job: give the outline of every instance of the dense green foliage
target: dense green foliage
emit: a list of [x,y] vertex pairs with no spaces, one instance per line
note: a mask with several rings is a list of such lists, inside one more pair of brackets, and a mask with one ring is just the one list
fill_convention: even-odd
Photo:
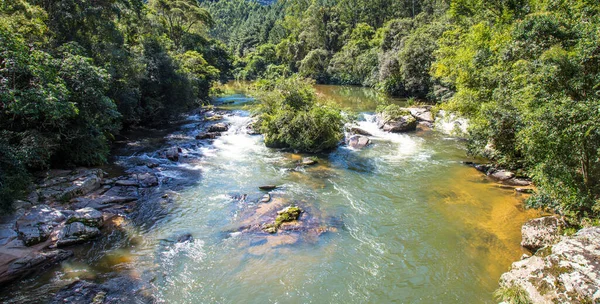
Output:
[[500,165],[532,176],[540,191],[529,202],[534,206],[550,207],[575,220],[600,215],[600,3],[590,0],[521,0],[509,1],[453,0],[375,0],[283,0],[274,2],[239,0],[204,1],[182,0],[39,1],[35,0],[5,0],[0,5],[0,193],[3,199],[21,193],[18,180],[29,170],[61,165],[98,164],[106,159],[109,140],[122,126],[159,124],[206,100],[212,82],[234,76],[241,79],[269,79],[258,86],[269,92],[263,96],[259,126],[268,145],[314,152],[334,147],[341,137],[339,111],[320,105],[303,78],[311,78],[318,82],[371,86],[389,94],[428,99],[470,118],[469,152],[489,157]]
[[254,127],[264,135],[265,146],[279,148],[287,148],[297,151],[314,153],[329,150],[336,147],[343,138],[343,128],[344,120],[339,109],[335,107],[318,101],[311,81],[298,77],[258,81],[255,90],[256,97],[262,102],[256,110],[258,119]]
[[231,61],[221,43],[207,38],[205,34],[207,27],[213,24],[208,12],[194,0],[154,0],[147,3],[139,0],[83,1],[64,0],[46,1],[5,0],[0,3],[0,196],[4,207],[16,196],[23,193],[27,184],[29,170],[43,169],[51,166],[96,165],[106,161],[110,140],[122,127],[136,124],[153,125],[163,123],[182,112],[207,100],[211,83],[228,77]]
[[457,112],[471,119],[469,147],[471,153],[487,156],[502,166],[530,175],[539,187],[539,193],[530,200],[531,205],[550,207],[574,219],[600,216],[600,94],[600,3],[589,0],[533,0],[499,1],[462,0],[394,1],[384,0],[280,1],[267,6],[241,0],[203,1],[202,5],[215,16],[215,37],[224,40],[235,56],[235,77],[243,79],[269,78],[296,73],[323,83],[354,84],[374,87],[390,94],[427,99],[441,103],[440,107]]
[[320,83],[353,84],[377,87],[390,94],[411,96],[425,98],[435,83],[429,73],[434,51],[437,47],[437,40],[445,29],[444,12],[448,6],[446,1],[437,0],[415,1],[402,1],[380,0],[376,1],[356,0],[324,1],[279,1],[266,7],[254,1],[238,0],[202,1],[202,5],[214,16],[216,25],[211,34],[226,43],[236,57],[234,76],[247,80],[272,77],[273,73],[284,75],[295,73],[314,79]]

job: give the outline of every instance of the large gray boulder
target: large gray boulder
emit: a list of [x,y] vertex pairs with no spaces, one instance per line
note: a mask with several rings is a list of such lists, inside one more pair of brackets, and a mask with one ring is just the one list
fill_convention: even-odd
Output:
[[354,135],[349,138],[348,137],[347,144],[348,146],[354,149],[361,149],[367,147],[371,142],[369,138],[365,136],[361,135]]
[[384,131],[394,133],[398,133],[412,131],[416,130],[417,126],[417,120],[409,113],[403,116],[392,118],[388,118],[381,114],[377,114],[377,121],[378,127]]
[[559,218],[555,216],[545,217],[531,220],[524,224],[521,229],[522,237],[521,245],[526,248],[534,252],[546,246],[554,244],[560,240],[559,232],[562,222]]
[[540,250],[532,257],[513,263],[511,270],[501,276],[499,294],[506,295],[501,300],[510,301],[510,294],[519,293],[526,296],[531,303],[600,303],[600,227],[584,228],[571,237],[565,237],[558,243]]
[[65,220],[65,215],[60,211],[52,208],[46,205],[33,206],[32,209],[17,220],[15,225],[16,231],[19,237],[24,243],[27,246],[31,246],[42,242],[48,239],[54,228],[61,222]]
[[74,222],[64,226],[58,235],[58,239],[56,243],[57,247],[69,246],[75,244],[82,243],[92,239],[100,235],[99,228],[87,226],[80,222]]
[[429,108],[423,107],[417,107],[413,108],[407,108],[407,109],[418,121],[423,122],[433,123],[434,119],[431,112]]

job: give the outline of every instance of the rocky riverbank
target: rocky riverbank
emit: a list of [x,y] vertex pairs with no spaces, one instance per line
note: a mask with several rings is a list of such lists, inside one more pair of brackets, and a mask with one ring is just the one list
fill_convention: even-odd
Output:
[[533,220],[525,224],[522,230],[523,238],[522,245],[535,253],[531,256],[524,256],[522,260],[514,263],[510,271],[502,275],[500,282],[500,287],[496,293],[499,298],[509,303],[515,303],[518,299],[522,303],[598,303],[600,299],[600,227],[590,227],[582,229],[572,236],[561,235],[561,220],[557,217],[547,217]]

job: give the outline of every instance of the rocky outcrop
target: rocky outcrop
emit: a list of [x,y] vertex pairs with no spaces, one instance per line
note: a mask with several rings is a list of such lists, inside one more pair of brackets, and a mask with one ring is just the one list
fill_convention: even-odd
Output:
[[76,210],[67,220],[67,224],[79,222],[87,226],[94,227],[100,227],[103,223],[103,214],[99,211],[89,207]]
[[512,295],[518,294],[533,303],[598,303],[600,299],[600,227],[583,228],[572,237],[564,237],[557,243],[539,250],[533,256],[514,263],[511,270],[500,277],[500,289],[496,293],[503,301],[510,301]]
[[56,200],[67,201],[75,197],[85,195],[100,188],[103,175],[104,177],[104,172],[99,169],[78,169],[74,171],[58,170],[50,171],[49,176],[38,186],[37,195],[41,200]]
[[371,141],[368,137],[361,135],[354,135],[347,139],[347,145],[352,148],[355,149],[362,149],[370,145]]
[[413,107],[409,108],[405,108],[411,113],[411,115],[417,119],[417,121],[422,122],[433,123],[434,119],[432,114],[430,110],[431,107]]
[[90,240],[100,235],[100,229],[86,225],[81,222],[73,222],[64,226],[58,235],[58,239],[56,242],[56,247],[63,247],[85,242]]
[[33,207],[31,210],[17,220],[15,226],[17,234],[26,246],[31,246],[42,242],[48,239],[55,227],[59,225],[59,223],[65,220],[65,216],[62,212],[47,205],[39,205]]
[[555,216],[550,216],[531,220],[523,225],[521,230],[522,238],[521,246],[522,246],[534,252],[542,248],[556,243],[560,240],[559,231],[563,224],[559,217]]
[[178,161],[180,156],[179,154],[180,152],[180,148],[176,147],[171,147],[166,150],[165,155],[166,158],[172,161]]
[[0,283],[15,279],[26,275],[30,273],[38,271],[62,261],[72,256],[73,252],[65,250],[50,250],[52,251],[40,252],[33,252],[23,257],[13,261],[6,267],[0,267]]
[[417,125],[417,121],[408,111],[407,114],[402,116],[390,118],[385,115],[379,114],[377,116],[377,123],[378,127],[384,131],[394,133],[398,133],[412,131],[416,130]]
[[208,130],[209,133],[218,132],[224,132],[228,131],[229,127],[227,124],[223,123],[216,123],[218,124],[211,125]]

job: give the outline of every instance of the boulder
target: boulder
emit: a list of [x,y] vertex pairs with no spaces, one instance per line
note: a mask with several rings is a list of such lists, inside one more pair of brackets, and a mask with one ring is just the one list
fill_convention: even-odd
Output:
[[352,148],[355,149],[360,149],[364,148],[369,145],[371,141],[368,137],[361,135],[352,135],[347,141],[347,145]]
[[198,140],[212,139],[216,139],[217,137],[221,136],[221,133],[219,132],[211,132],[207,133],[201,133],[195,136],[197,137],[194,137]]
[[524,224],[521,229],[522,237],[521,245],[526,248],[534,252],[543,247],[556,243],[560,238],[559,233],[559,229],[561,226],[561,220],[556,216],[551,216],[531,220]]
[[373,136],[372,134],[365,130],[355,126],[354,126],[350,128],[350,132],[354,134],[362,135],[367,136]]
[[513,178],[503,181],[503,185],[504,184],[512,186],[516,186],[523,187],[530,186],[532,185],[532,181],[527,179],[521,178],[515,178],[517,177]]
[[397,133],[412,131],[416,130],[417,125],[417,121],[411,114],[398,117],[391,119],[385,119],[382,114],[377,114],[377,121],[378,127],[384,131],[388,132]]
[[134,187],[138,187],[139,185],[138,181],[133,179],[127,179],[125,180],[117,180],[114,184],[117,186]]
[[56,244],[59,247],[68,246],[79,243],[83,243],[100,235],[100,231],[98,228],[94,227],[87,226],[80,222],[74,222],[64,226],[62,230],[59,232],[58,237]]
[[16,222],[16,231],[19,237],[24,243],[27,246],[31,246],[47,240],[56,225],[65,220],[65,215],[60,211],[52,208],[46,205],[33,206],[30,211],[19,218]]
[[159,183],[158,179],[155,174],[149,173],[145,173],[141,174],[137,174],[137,180],[140,187],[145,188],[154,187],[158,185]]
[[218,124],[211,125],[208,130],[209,133],[214,132],[226,132],[229,128],[229,126],[227,124],[223,123],[216,123]]
[[317,161],[311,158],[303,158],[301,164],[303,166],[309,166],[314,165],[318,163]]
[[571,237],[564,237],[557,243],[540,250],[533,256],[514,263],[510,271],[502,275],[500,279],[500,288],[497,294],[504,295],[500,300],[511,302],[511,296],[518,292],[523,297],[527,298],[528,302],[535,303],[598,303],[600,299],[600,243],[600,227],[584,228]]
[[166,155],[166,158],[172,161],[178,161],[180,156],[179,153],[179,148],[177,147],[170,147],[172,148],[168,148],[165,155]]
[[490,173],[489,176],[496,180],[501,181],[501,182],[506,181],[515,177],[515,174],[511,172],[504,170],[499,170]]
[[67,221],[67,224],[78,222],[82,223],[87,226],[94,227],[100,227],[103,222],[103,214],[99,211],[89,207],[76,210]]
[[102,179],[97,174],[93,174],[77,179],[73,181],[71,186],[65,189],[59,199],[65,200],[69,200],[75,197],[82,196],[87,194],[100,188]]
[[434,121],[432,114],[429,108],[422,107],[419,107],[415,108],[409,108],[407,109],[411,114],[414,117],[420,122],[424,122],[433,123]]

